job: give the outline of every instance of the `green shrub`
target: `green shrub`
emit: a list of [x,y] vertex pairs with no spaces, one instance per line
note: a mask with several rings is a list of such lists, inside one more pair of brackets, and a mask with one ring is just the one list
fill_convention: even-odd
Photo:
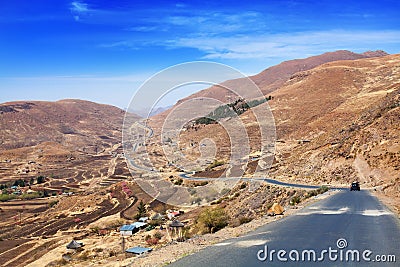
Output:
[[313,190],[309,191],[305,196],[305,198],[308,198],[316,196],[319,194],[322,194],[328,191],[330,189],[326,186],[321,186],[320,188]]
[[23,194],[19,197],[24,200],[34,199],[40,197],[40,196],[38,192],[33,192],[35,193]]
[[301,197],[299,196],[293,196],[290,202],[291,205],[295,205],[301,202]]
[[213,233],[223,228],[228,225],[229,217],[225,212],[223,208],[219,207],[215,207],[217,208],[207,208],[202,211],[199,215],[197,219],[197,222],[206,229],[208,233]]
[[43,176],[38,176],[37,179],[37,184],[41,184],[45,182],[45,177]]
[[155,238],[160,240],[163,236],[163,234],[159,231],[158,231],[154,233],[153,236]]
[[0,202],[4,202],[15,198],[17,197],[14,195],[4,194],[0,194]]

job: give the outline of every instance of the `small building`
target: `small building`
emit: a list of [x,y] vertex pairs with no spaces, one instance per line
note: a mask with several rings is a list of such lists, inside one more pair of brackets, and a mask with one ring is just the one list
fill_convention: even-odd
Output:
[[73,250],[81,248],[84,244],[82,242],[78,242],[74,240],[72,240],[67,246],[66,244],[67,249],[75,249]]
[[176,238],[178,240],[182,239],[183,237],[183,232],[182,230],[184,226],[184,224],[178,220],[175,220],[169,225],[171,232],[170,234],[168,230],[168,234],[172,240],[173,239]]
[[130,225],[134,225],[136,228],[141,229],[147,226],[147,223],[143,222],[139,222],[141,221],[137,222],[136,222]]
[[149,217],[142,217],[137,220],[140,222],[146,223],[149,219]]
[[136,222],[128,225],[124,225],[120,228],[120,232],[121,236],[130,236],[147,226],[147,223],[143,222]]
[[180,215],[181,213],[178,211],[172,211],[168,213],[167,214],[168,219],[172,220],[174,218]]
[[134,233],[136,233],[139,229],[138,227],[137,229],[135,225],[124,225],[120,228],[120,232],[121,236],[130,236]]
[[126,250],[127,253],[140,254],[147,252],[153,251],[152,250],[152,248],[148,248],[137,246],[138,247],[133,247]]
[[151,220],[163,220],[164,218],[164,216],[159,213],[157,213],[151,217]]

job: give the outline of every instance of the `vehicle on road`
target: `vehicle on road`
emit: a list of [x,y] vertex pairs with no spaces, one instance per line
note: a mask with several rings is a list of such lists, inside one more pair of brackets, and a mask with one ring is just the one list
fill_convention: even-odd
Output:
[[360,187],[359,182],[353,182],[350,187],[350,191],[360,191]]

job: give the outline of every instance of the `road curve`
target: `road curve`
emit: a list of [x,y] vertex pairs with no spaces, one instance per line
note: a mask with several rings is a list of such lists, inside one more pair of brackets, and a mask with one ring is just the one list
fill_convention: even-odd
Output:
[[[250,233],[238,238],[233,238],[206,248],[197,253],[181,259],[169,265],[173,267],[227,266],[231,267],[238,266],[400,266],[400,224],[398,218],[394,215],[373,196],[366,190],[350,192],[346,189],[336,194],[313,204],[299,211],[293,215],[265,225]],[[277,254],[279,250],[283,251],[279,260]],[[389,262],[380,262],[376,261],[384,258]],[[316,261],[314,261],[312,250],[316,253]],[[296,259],[296,250],[299,255],[299,260]],[[271,256],[272,249],[276,251]],[[357,262],[357,252],[360,258]],[[341,260],[339,255],[343,255]],[[286,257],[287,261],[283,261]]]
[[[196,177],[192,177],[189,173],[184,173],[179,175],[181,178],[189,180],[198,181],[208,181],[217,179],[224,180],[234,180],[253,181],[251,180],[259,181],[263,181],[272,184],[282,186],[283,186],[306,189],[317,189],[321,187],[321,185],[308,185],[304,184],[288,183],[273,179],[260,177],[242,178],[238,177],[220,178]],[[341,187],[326,185],[327,186],[331,189],[340,190],[346,190],[349,188],[345,187]]]

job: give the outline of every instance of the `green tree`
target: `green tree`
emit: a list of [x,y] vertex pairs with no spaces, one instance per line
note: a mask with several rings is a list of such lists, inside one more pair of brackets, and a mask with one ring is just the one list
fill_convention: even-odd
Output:
[[144,200],[141,200],[137,208],[138,211],[136,215],[135,214],[135,219],[139,219],[139,218],[147,216],[147,210],[145,205],[143,201]]
[[45,182],[45,177],[43,176],[38,176],[37,179],[37,184],[41,184]]
[[13,185],[14,186],[26,187],[25,186],[25,181],[21,179],[19,179],[15,181]]
[[202,211],[199,215],[197,221],[199,224],[206,228],[208,233],[213,233],[223,228],[228,225],[229,217],[225,212],[223,208],[219,207],[215,207],[217,208],[207,208]]

